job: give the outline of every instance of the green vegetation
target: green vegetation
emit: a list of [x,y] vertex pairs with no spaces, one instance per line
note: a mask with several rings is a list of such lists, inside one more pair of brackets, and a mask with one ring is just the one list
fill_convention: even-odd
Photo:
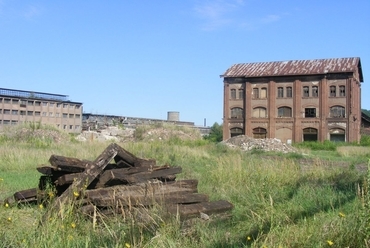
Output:
[[[142,131],[143,141],[119,143],[118,144],[139,157],[156,159],[158,165],[167,164],[181,166],[183,170],[178,179],[199,179],[198,189],[200,193],[208,194],[212,200],[226,199],[234,204],[234,209],[225,215],[211,216],[211,220],[205,221],[200,219],[184,222],[173,216],[164,216],[159,206],[149,211],[150,221],[143,222],[135,212],[125,216],[106,217],[97,215],[97,219],[87,218],[79,214],[73,206],[65,206],[62,218],[51,218],[40,225],[40,221],[48,206],[44,203],[16,207],[3,204],[0,208],[0,247],[167,247],[343,247],[370,247],[370,198],[369,194],[370,176],[369,170],[370,148],[326,142],[322,144],[304,144],[295,146],[300,150],[300,154],[265,153],[260,151],[242,152],[219,143],[209,142],[205,140],[185,140],[173,137],[167,140],[149,142]],[[110,144],[102,142],[71,142],[68,137],[61,142],[51,141],[42,147],[36,144],[46,138],[37,136],[33,139],[17,139],[8,134],[0,139],[0,201],[17,191],[37,187],[39,175],[35,168],[41,164],[48,164],[48,159],[52,154],[93,160]]]
[[204,137],[205,140],[208,140],[212,142],[221,142],[223,139],[223,126],[218,124],[216,121],[212,126],[209,134],[205,136]]

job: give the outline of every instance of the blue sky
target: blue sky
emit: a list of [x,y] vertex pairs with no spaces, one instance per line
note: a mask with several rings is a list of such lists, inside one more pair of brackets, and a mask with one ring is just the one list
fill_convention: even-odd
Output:
[[90,113],[161,119],[167,119],[167,111],[179,111],[181,121],[192,121],[197,125],[204,125],[204,118],[209,126],[216,122],[222,124],[223,82],[220,76],[227,68],[236,63],[351,57],[361,57],[364,80],[362,86],[362,108],[370,110],[369,83],[365,81],[370,77],[370,0],[283,1],[243,0],[192,0],[170,1],[159,0],[113,1],[31,0],[27,1],[13,0],[0,0],[0,87],[68,95],[70,100],[84,103],[84,112]]

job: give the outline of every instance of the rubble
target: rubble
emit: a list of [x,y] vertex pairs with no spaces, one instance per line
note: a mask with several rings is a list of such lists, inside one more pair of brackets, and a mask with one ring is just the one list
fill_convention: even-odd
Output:
[[289,145],[284,143],[280,140],[275,138],[257,139],[251,138],[245,135],[238,135],[240,136],[235,136],[226,140],[222,141],[222,143],[230,147],[235,148],[239,148],[244,151],[249,151],[255,149],[265,151],[271,151],[287,153],[292,152],[296,152],[296,149]]

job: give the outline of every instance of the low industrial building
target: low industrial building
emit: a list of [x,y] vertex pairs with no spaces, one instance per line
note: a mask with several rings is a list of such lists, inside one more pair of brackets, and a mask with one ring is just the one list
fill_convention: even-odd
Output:
[[0,128],[3,128],[7,126],[25,123],[39,123],[45,125],[50,125],[71,133],[80,133],[82,129],[82,120],[83,104],[80,102],[75,102],[69,101],[67,95],[53,94],[41,92],[28,91],[0,88]]

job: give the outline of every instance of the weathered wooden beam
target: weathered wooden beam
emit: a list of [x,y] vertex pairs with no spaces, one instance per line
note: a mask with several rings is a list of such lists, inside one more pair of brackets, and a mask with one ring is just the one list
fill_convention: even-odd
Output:
[[19,191],[15,193],[14,192],[14,197],[15,201],[20,202],[25,202],[37,200],[37,188],[33,188],[31,189],[30,189]]
[[144,182],[149,179],[153,179],[160,178],[175,174],[181,173],[182,169],[181,167],[166,167],[161,168],[157,167],[153,170],[149,168],[143,167],[138,167],[119,169],[114,169],[106,171],[100,176],[99,181],[96,186],[97,188],[122,184],[135,184]]
[[49,160],[50,164],[55,167],[58,171],[72,172],[82,172],[86,169],[86,165],[92,162],[87,160],[82,160],[75,158],[60,156],[56,155],[52,155]]
[[121,147],[117,145],[116,149],[118,150],[117,154],[114,159],[119,168],[133,167],[148,166],[155,166],[157,162],[153,159],[147,159],[139,158],[134,155]]
[[110,207],[119,206],[128,207],[147,206],[151,206],[155,204],[163,205],[166,204],[185,204],[205,202],[209,201],[208,195],[181,191],[176,191],[178,192],[166,193],[163,194],[159,193],[152,195],[146,195],[142,194],[127,196],[121,196],[105,197],[90,199],[93,204],[100,207]]
[[38,172],[42,173],[40,174],[48,175],[52,175],[57,171],[57,167],[49,165],[41,165],[36,168]]
[[200,215],[200,213],[211,214],[221,213],[227,211],[232,210],[233,206],[230,202],[223,200],[218,200],[220,201],[206,202],[191,204],[179,204],[175,205],[175,204],[166,206],[167,211],[171,214],[177,215],[179,214],[181,219],[182,218],[187,218],[196,217]]
[[[86,162],[85,167],[85,172],[80,174],[78,178],[61,194],[61,196],[56,199],[53,204],[50,208],[54,210],[59,211],[62,205],[67,204],[71,201],[76,197],[81,195],[83,192],[89,185],[104,169],[108,164],[117,154],[117,149],[118,145],[112,143],[104,150],[102,154],[97,157],[93,162]],[[44,221],[46,217],[47,218],[50,213],[48,211],[44,217]]]

